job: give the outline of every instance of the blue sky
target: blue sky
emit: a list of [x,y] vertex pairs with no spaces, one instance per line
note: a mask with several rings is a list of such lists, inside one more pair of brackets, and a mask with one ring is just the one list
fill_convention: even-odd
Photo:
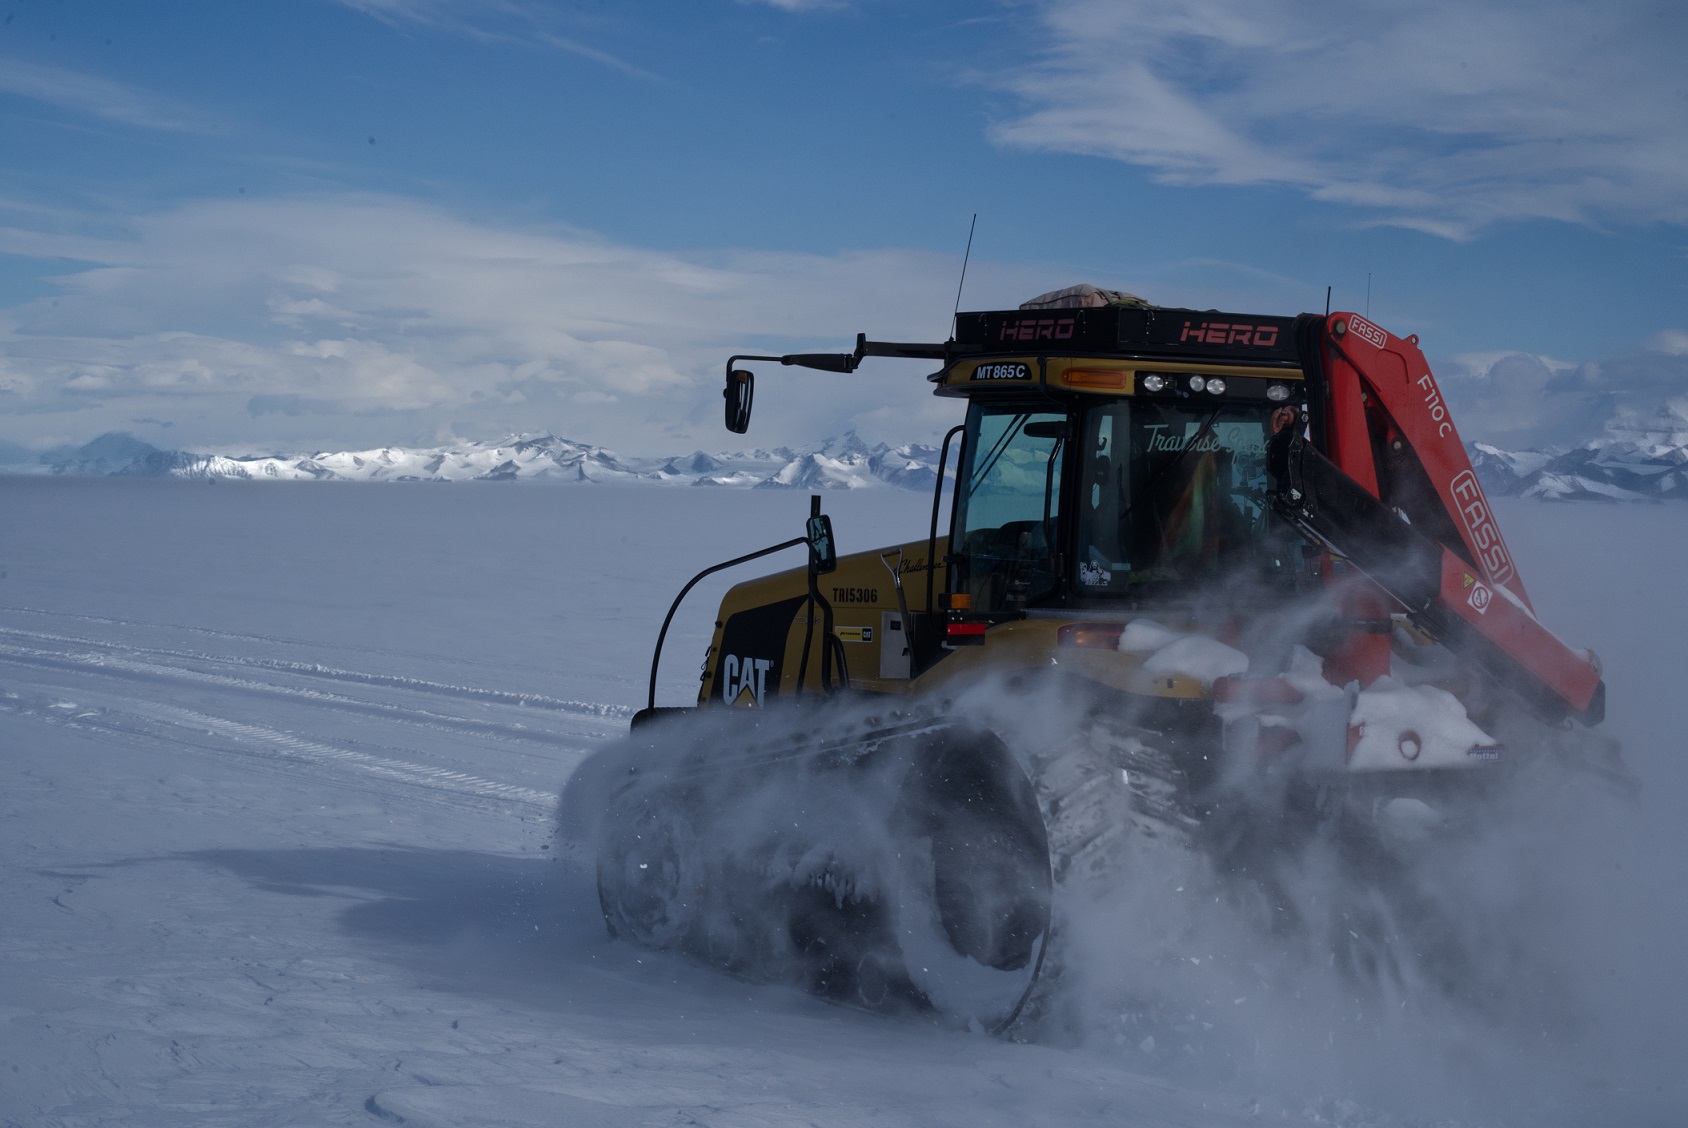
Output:
[[[946,330],[970,216],[980,215],[963,306],[996,308],[1077,280],[1126,288],[1161,303],[1282,313],[1366,304],[1394,332],[1419,334],[1473,437],[1515,443],[1570,441],[1615,412],[1647,410],[1688,395],[1688,12],[1681,4],[1058,0],[919,4],[876,0],[554,4],[512,0],[300,0],[287,4],[0,0],[0,440],[39,446],[124,429],[163,446],[237,451],[389,445],[546,430],[638,453],[730,445],[718,422],[720,361],[739,349],[844,348],[859,329],[884,338],[936,338]],[[771,446],[858,428],[870,438],[925,439],[948,425],[955,405],[930,401],[917,367],[849,377],[779,372],[764,380],[751,440]]]

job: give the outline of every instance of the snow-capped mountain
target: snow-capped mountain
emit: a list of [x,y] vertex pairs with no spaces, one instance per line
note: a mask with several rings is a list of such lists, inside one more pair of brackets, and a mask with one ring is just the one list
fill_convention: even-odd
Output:
[[1473,464],[1487,492],[1502,496],[1518,496],[1559,500],[1639,500],[1688,498],[1688,404],[1672,402],[1646,415],[1621,415],[1606,424],[1603,435],[1567,452],[1505,451],[1480,442],[1471,448]]
[[[118,431],[76,448],[57,448],[24,465],[19,447],[0,470],[55,474],[289,480],[415,481],[548,481],[578,483],[643,483],[726,488],[853,489],[883,485],[929,491],[936,479],[939,448],[924,444],[868,444],[853,431],[815,445],[709,454],[703,450],[667,457],[634,457],[549,434],[513,436],[500,442],[457,441],[428,448],[385,447],[372,450],[265,455],[164,451]],[[1559,500],[1638,500],[1688,498],[1688,402],[1677,402],[1642,414],[1621,415],[1607,423],[1599,436],[1571,450],[1505,450],[1485,442],[1467,448],[1480,479],[1490,494]]]
[[928,490],[936,480],[937,448],[925,445],[870,445],[851,432],[810,447],[712,454],[700,450],[671,457],[624,457],[610,450],[548,434],[514,436],[497,443],[459,441],[428,448],[385,447],[372,450],[265,455],[164,451],[122,433],[109,433],[79,448],[63,448],[47,453],[30,470],[55,474],[277,480],[421,481],[495,481],[538,480],[577,483],[640,483],[747,488],[850,489],[884,485]]
[[774,475],[758,483],[761,488],[817,489],[824,488],[854,488],[883,483],[914,489],[930,489],[935,482],[938,448],[922,444],[908,444],[894,448],[883,445],[868,449],[853,433],[846,438],[855,441],[841,449],[823,449],[795,455]]

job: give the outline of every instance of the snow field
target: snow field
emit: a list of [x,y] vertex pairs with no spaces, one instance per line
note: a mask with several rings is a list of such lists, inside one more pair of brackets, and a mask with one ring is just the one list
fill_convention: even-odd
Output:
[[[765,1125],[1679,1123],[1682,1111],[1684,890],[1682,641],[1688,628],[1674,563],[1688,557],[1688,513],[1671,507],[1595,508],[1499,502],[1503,526],[1545,622],[1603,655],[1611,691],[1610,723],[1645,791],[1620,822],[1519,816],[1466,879],[1531,938],[1525,949],[1573,979],[1524,1026],[1445,1013],[1407,993],[1391,1025],[1301,965],[1251,950],[1242,931],[1188,932],[1201,918],[1175,883],[1141,885],[1098,928],[1096,993],[1154,981],[1167,1024],[1095,1012],[1091,1037],[1076,1046],[1021,1046],[848,1011],[606,941],[588,880],[550,858],[550,800],[575,764],[642,703],[651,642],[673,592],[703,565],[794,535],[808,509],[803,493],[624,489],[0,479],[0,751],[9,772],[0,815],[0,1124]],[[893,542],[925,528],[930,497],[889,490],[826,496],[844,552]],[[715,605],[730,576],[694,591],[668,642],[659,701],[689,701]],[[1141,935],[1179,959],[1133,969],[1129,939]]]

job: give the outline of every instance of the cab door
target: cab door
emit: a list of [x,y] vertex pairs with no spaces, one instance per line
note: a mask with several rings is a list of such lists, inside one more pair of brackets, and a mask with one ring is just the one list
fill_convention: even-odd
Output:
[[969,410],[963,460],[957,478],[952,541],[952,591],[969,594],[974,614],[1010,613],[1051,601],[1062,591],[1064,543],[1062,515],[1070,417],[1045,401],[1034,405],[974,403]]

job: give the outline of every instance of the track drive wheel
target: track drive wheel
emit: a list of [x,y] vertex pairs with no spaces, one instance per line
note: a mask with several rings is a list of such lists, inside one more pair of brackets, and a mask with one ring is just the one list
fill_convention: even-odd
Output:
[[904,788],[899,825],[903,871],[895,929],[908,979],[937,1012],[970,1026],[998,1032],[1013,1024],[1036,984],[1051,936],[1053,886],[1048,840],[1032,785],[1001,741],[987,732],[952,727],[934,734]]
[[683,797],[670,789],[625,794],[614,802],[606,818],[597,857],[597,883],[601,909],[611,935],[653,950],[684,947],[701,917],[701,898],[704,886],[701,845]]

